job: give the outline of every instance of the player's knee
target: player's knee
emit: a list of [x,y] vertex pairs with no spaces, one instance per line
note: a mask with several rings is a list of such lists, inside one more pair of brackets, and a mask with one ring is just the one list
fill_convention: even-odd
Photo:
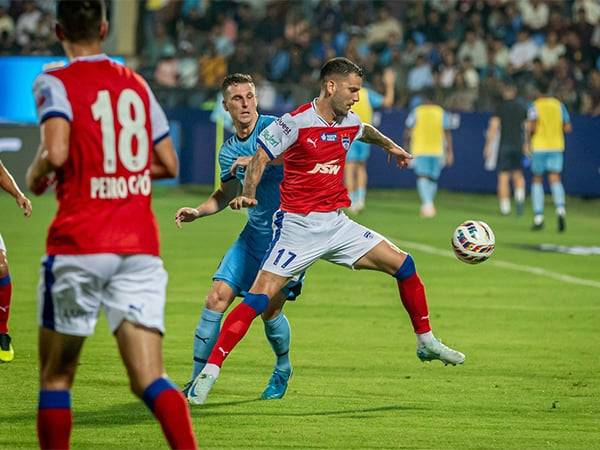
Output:
[[205,301],[205,305],[209,310],[219,312],[225,312],[231,303],[233,299],[228,295],[224,293],[217,290],[213,290],[207,294]]
[[411,277],[416,273],[416,266],[412,257],[410,254],[407,254],[405,259],[403,263],[393,275],[397,280],[402,281]]
[[69,390],[72,386],[75,374],[75,370],[69,368],[67,369],[63,369],[58,372],[50,371],[47,369],[42,369],[40,379],[41,388],[45,390]]
[[243,303],[249,306],[255,310],[257,315],[258,315],[264,312],[269,304],[269,297],[265,294],[247,293],[244,299]]

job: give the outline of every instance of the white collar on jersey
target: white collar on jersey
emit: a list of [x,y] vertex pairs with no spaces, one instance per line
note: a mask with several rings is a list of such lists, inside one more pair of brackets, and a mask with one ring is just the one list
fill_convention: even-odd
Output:
[[89,62],[105,60],[109,59],[107,55],[104,52],[100,54],[84,56],[77,57],[72,59],[71,62],[83,61],[87,61]]
[[334,120],[332,124],[331,124],[324,119],[318,112],[316,105],[316,102],[318,98],[314,98],[312,102],[311,103],[312,107],[314,110],[316,115],[325,125],[329,127],[333,126],[338,123],[341,123],[336,120]]

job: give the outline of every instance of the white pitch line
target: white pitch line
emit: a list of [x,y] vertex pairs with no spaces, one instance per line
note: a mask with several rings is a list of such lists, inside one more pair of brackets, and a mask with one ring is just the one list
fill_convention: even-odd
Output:
[[[547,270],[539,267],[517,264],[506,261],[494,259],[490,259],[488,263],[500,267],[517,271],[525,272],[553,279],[562,282],[581,285],[596,288],[600,288],[600,282],[576,277],[560,273]],[[423,252],[446,257],[455,258],[454,252],[447,250],[442,250],[432,246],[420,243],[412,242],[408,241],[396,240],[400,247],[406,247],[415,249]]]

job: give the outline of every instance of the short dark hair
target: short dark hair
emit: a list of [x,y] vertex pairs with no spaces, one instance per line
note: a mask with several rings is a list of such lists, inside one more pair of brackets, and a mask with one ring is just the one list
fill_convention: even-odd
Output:
[[100,38],[100,25],[106,18],[106,5],[104,0],[84,0],[80,1],[64,0],[57,1],[57,21],[60,25],[67,39],[72,42],[87,42],[96,40]]
[[227,90],[231,85],[238,84],[245,84],[243,83],[255,84],[253,79],[251,75],[247,74],[240,73],[228,74],[222,81],[221,89],[224,96]]
[[335,75],[339,75],[346,76],[354,73],[363,78],[363,72],[362,68],[347,58],[343,57],[337,57],[329,60],[322,66],[320,73],[320,79],[321,83],[327,80],[330,76]]

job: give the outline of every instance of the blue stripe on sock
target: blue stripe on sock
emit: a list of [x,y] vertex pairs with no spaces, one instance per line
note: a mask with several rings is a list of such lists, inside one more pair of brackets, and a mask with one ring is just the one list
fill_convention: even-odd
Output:
[[39,393],[39,409],[71,409],[71,402],[70,391],[66,390],[55,391],[47,390],[40,390]]
[[247,293],[242,303],[246,304],[255,310],[257,315],[261,314],[267,307],[269,302],[268,296],[264,294]]
[[10,275],[6,275],[5,277],[1,278],[0,279],[0,287],[6,286],[7,285],[11,282],[11,278]]
[[416,273],[416,267],[413,259],[409,253],[402,265],[397,271],[394,275],[394,277],[401,281],[406,279]]
[[167,390],[177,390],[176,386],[169,380],[161,377],[157,379],[148,386],[145,390],[143,394],[142,399],[151,411],[154,411],[154,405],[155,401],[159,395],[163,392]]

